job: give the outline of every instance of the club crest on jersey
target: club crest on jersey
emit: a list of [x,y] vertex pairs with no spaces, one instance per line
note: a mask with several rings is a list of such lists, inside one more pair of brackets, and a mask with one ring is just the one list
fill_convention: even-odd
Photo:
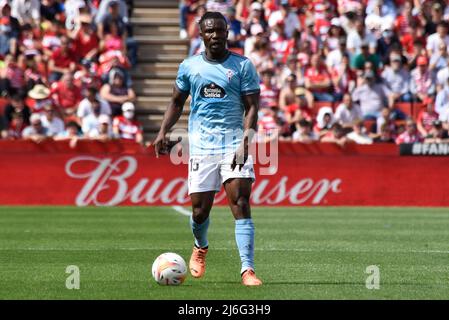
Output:
[[214,83],[211,83],[206,85],[201,88],[201,93],[200,93],[203,98],[223,98],[226,94],[224,89],[218,85]]
[[234,75],[234,71],[230,70],[227,70],[226,75],[228,79],[228,82],[231,82],[231,79]]

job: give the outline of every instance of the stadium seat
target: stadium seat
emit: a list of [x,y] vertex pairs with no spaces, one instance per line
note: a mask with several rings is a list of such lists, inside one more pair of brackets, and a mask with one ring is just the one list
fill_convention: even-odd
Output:
[[367,132],[375,132],[377,131],[376,124],[376,120],[363,120],[364,126]]
[[412,103],[404,102],[398,102],[394,104],[394,108],[399,110],[403,112],[407,117],[413,117],[412,107]]
[[425,109],[425,104],[421,103],[422,102],[418,102],[413,104],[413,118],[416,122],[416,120],[421,110]]
[[5,108],[8,103],[8,99],[7,99],[3,97],[1,97],[0,100],[0,116],[2,116]]
[[315,101],[312,107],[312,113],[315,115],[317,115],[319,110],[324,107],[331,107],[333,111],[335,111],[334,106],[332,102],[329,102]]
[[229,51],[236,53],[240,55],[244,55],[244,49],[242,48],[238,48],[232,47],[228,49],[231,50]]

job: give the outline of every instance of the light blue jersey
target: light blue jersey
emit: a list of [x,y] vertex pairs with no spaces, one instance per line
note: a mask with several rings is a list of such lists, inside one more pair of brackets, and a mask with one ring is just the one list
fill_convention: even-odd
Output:
[[260,92],[259,79],[256,70],[250,60],[243,56],[230,52],[222,61],[209,61],[204,52],[184,60],[179,67],[176,83],[178,90],[190,93],[191,99],[189,121],[189,132],[190,154],[195,155],[223,154],[235,151],[241,142],[243,134],[244,106],[242,96]]

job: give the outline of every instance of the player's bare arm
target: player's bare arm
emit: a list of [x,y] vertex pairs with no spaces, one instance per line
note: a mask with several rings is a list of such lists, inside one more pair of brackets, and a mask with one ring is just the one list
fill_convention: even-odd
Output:
[[244,129],[244,133],[241,145],[237,150],[230,168],[234,170],[238,164],[240,171],[243,166],[247,160],[249,151],[249,145],[252,140],[253,136],[257,129],[257,124],[259,105],[259,92],[254,94],[248,95],[243,96],[242,98],[245,109]]
[[155,149],[156,157],[159,157],[159,154],[165,154],[169,151],[170,147],[169,142],[166,137],[166,135],[170,129],[174,126],[180,117],[182,113],[184,105],[187,99],[189,94],[181,91],[174,87],[172,97],[169,105],[164,115],[164,118],[162,122],[161,127],[157,136],[153,143]]

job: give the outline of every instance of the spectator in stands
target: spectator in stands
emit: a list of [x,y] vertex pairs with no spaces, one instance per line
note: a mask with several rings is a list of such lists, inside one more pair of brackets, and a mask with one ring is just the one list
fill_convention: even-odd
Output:
[[[20,112],[14,112],[11,116],[11,121],[10,121],[8,126],[5,125],[5,128],[0,128],[1,134],[0,138],[7,139],[13,139],[11,140],[21,139],[22,137],[23,130],[27,127],[27,125],[24,118],[22,113]],[[0,122],[2,122],[2,120],[0,117]]]
[[377,44],[377,40],[374,35],[367,33],[365,27],[363,19],[359,18],[355,21],[355,26],[348,31],[347,44],[347,50],[352,60],[355,55],[360,53],[362,48],[362,43],[365,47],[367,45],[372,50],[376,48]]
[[274,68],[274,59],[270,47],[269,41],[265,38],[260,38],[260,40],[254,44],[254,50],[250,53],[248,57],[254,65],[259,74],[261,70],[267,69]]
[[[204,51],[204,44],[200,35],[200,30],[199,23],[198,23],[202,16],[203,15],[205,14],[206,10],[205,6],[198,6],[195,10],[195,16],[193,20],[194,20],[190,25],[188,29],[188,33],[187,33],[190,40],[189,55],[190,56],[194,55],[202,51]],[[181,38],[185,37],[182,35]],[[181,33],[182,34],[182,30]]]
[[56,115],[56,111],[54,107],[52,105],[48,105],[44,108],[44,112],[42,116],[41,114],[41,122],[43,127],[47,129],[47,136],[53,137],[63,132],[64,130],[65,124],[64,126],[64,121]]
[[81,89],[82,93],[90,87],[95,87],[100,89],[102,85],[101,77],[97,73],[97,65],[88,60],[82,60],[77,71],[73,74],[75,86]]
[[312,122],[310,122],[305,119],[301,119],[295,123],[296,129],[293,133],[292,137],[292,141],[297,142],[306,143],[310,143],[314,142],[319,141],[319,135],[315,132],[313,131],[313,127]]
[[331,69],[330,74],[331,74],[334,91],[334,97],[335,101],[341,101],[344,94],[348,92],[352,91],[355,86],[356,78],[356,74],[349,66],[349,56],[346,54],[344,54],[339,64],[335,67]]
[[445,68],[449,65],[448,60],[449,62],[449,54],[448,49],[445,43],[441,42],[438,48],[438,53],[436,53],[430,58],[429,65],[429,70],[435,75],[437,75],[439,71]]
[[320,101],[333,102],[335,98],[334,97],[331,92],[332,86],[332,81],[331,76],[324,65],[321,56],[318,54],[314,54],[311,58],[310,65],[305,72],[305,87],[312,92],[313,96],[316,101]]
[[433,122],[439,118],[439,114],[435,112],[434,107],[434,103],[433,99],[429,98],[424,102],[424,103],[426,107],[420,111],[417,117],[417,128],[420,134],[424,137],[428,136],[432,127]]
[[71,148],[75,148],[78,141],[83,138],[79,125],[74,121],[69,121],[66,126],[65,130],[54,137],[52,138],[56,141],[69,141],[69,145]]
[[[80,25],[79,29],[74,36],[73,42],[74,50],[78,56],[78,61],[85,59],[93,61],[96,57],[99,51],[99,46],[100,42],[96,33],[94,27],[92,23],[92,17],[86,14],[82,14],[79,18]],[[115,50],[121,50],[122,48],[120,47]],[[107,43],[107,38],[103,40]],[[119,38],[120,42],[123,39]]]
[[131,37],[128,31],[128,21],[127,17],[123,16],[120,11],[119,4],[122,2],[115,0],[110,0],[108,13],[99,19],[98,28],[98,35],[100,39],[104,39],[105,35],[111,32],[110,27],[111,23],[115,24],[118,31],[118,35],[122,37],[123,41],[126,45],[126,49],[127,55],[132,66],[135,66],[137,63],[137,43],[135,39]]
[[0,9],[1,13],[0,22],[0,55],[3,56],[9,53],[14,56],[16,56],[16,51],[18,38],[20,34],[20,23],[16,18],[11,15],[11,7],[7,0],[0,0]]
[[274,70],[270,69],[266,69],[261,71],[262,82],[260,85],[260,108],[267,108],[271,106],[278,106],[279,96],[279,89],[275,86],[273,78],[274,74]]
[[57,141],[62,140],[71,140],[76,142],[78,139],[82,138],[82,134],[81,129],[78,124],[74,121],[69,121],[66,125],[64,131],[58,134],[53,139]]
[[300,23],[298,16],[291,8],[288,0],[280,0],[280,6],[279,10],[272,12],[269,18],[268,23],[271,28],[277,25],[279,21],[283,21],[285,25],[285,29],[284,31],[287,38],[292,38],[294,30],[300,31],[301,28]]
[[61,22],[57,21],[47,21],[42,23],[43,27],[42,46],[42,50],[44,55],[46,59],[51,59],[53,53],[61,47],[61,43],[62,39],[65,34],[65,30]]
[[[331,19],[331,20],[327,38],[325,40],[324,50],[328,51],[327,52],[327,53],[331,52],[335,50],[339,50],[341,46],[345,49],[345,44],[346,34],[344,30],[341,26],[341,22],[340,22],[339,18],[335,17]],[[343,39],[345,43],[340,43],[342,42]]]
[[275,139],[279,136],[280,126],[279,128],[277,117],[275,111],[270,108],[261,109],[261,115],[258,121],[257,141],[262,143],[271,141]]
[[33,114],[34,113],[42,112],[44,107],[47,105],[52,103],[50,96],[51,92],[51,90],[44,85],[42,84],[36,84],[33,88],[33,89],[28,92],[28,97],[34,100],[32,107]]
[[31,110],[25,103],[22,93],[16,93],[10,97],[9,102],[5,107],[3,116],[4,118],[5,127],[10,127],[10,124],[13,119],[13,115],[20,112],[21,118],[26,126],[30,124],[29,119],[31,114]]
[[101,105],[99,100],[95,99],[92,103],[92,112],[87,115],[81,119],[81,126],[84,137],[88,138],[94,133],[98,130],[99,124],[100,116],[102,116],[101,111]]
[[397,145],[398,144],[409,143],[423,142],[423,139],[419,132],[418,132],[416,123],[412,120],[410,119],[406,121],[406,130],[397,137],[395,141]]
[[280,83],[285,83],[286,78],[290,75],[293,74],[297,75],[297,64],[298,60],[296,55],[294,54],[293,54],[287,57],[286,63],[282,68],[278,77]]
[[446,81],[446,86],[444,86],[442,90],[439,91],[436,97],[435,106],[435,111],[441,116],[448,112],[449,108],[449,76]]
[[393,135],[395,134],[397,130],[395,121],[394,116],[391,109],[387,107],[386,107],[382,109],[380,116],[376,119],[376,123],[374,127],[371,131],[372,131],[373,135],[374,136],[378,135],[381,131],[382,126],[386,125],[389,129],[390,133]]
[[115,135],[121,139],[129,140],[134,141],[141,144],[143,143],[143,131],[142,126],[139,121],[136,120],[135,115],[135,105],[131,102],[125,102],[122,106],[123,115],[115,117],[113,121],[113,131]]
[[411,92],[414,96],[417,101],[423,101],[427,98],[435,93],[435,80],[432,74],[428,68],[428,59],[424,56],[422,56],[417,59],[417,67],[411,73]]
[[37,0],[11,0],[12,17],[13,16],[18,19],[19,23],[22,25],[30,24],[30,25],[35,27],[39,26],[40,22],[40,16],[41,18],[40,9],[41,1]]
[[351,129],[354,123],[358,120],[362,120],[362,113],[359,106],[353,103],[350,93],[345,93],[343,99],[336,109],[334,117],[337,122],[346,130]]
[[352,100],[360,106],[362,114],[365,119],[376,119],[380,115],[380,111],[385,107],[388,106],[388,100],[389,90],[382,84],[375,83],[375,75],[373,71],[366,71],[363,76],[364,82],[360,86],[356,88],[352,94]]
[[21,34],[18,41],[18,48],[25,56],[29,57],[33,57],[37,56],[40,60],[41,55],[40,52],[42,49],[42,45],[40,40],[37,35],[34,31],[32,24],[24,24],[21,29]]
[[122,54],[126,56],[126,47],[125,42],[124,42],[122,37],[119,35],[117,26],[114,22],[110,22],[109,25],[109,33],[105,34],[100,44],[100,50],[104,53],[110,51],[118,51],[122,52]]
[[101,0],[95,20],[95,23],[98,24],[103,22],[111,11],[110,11],[113,6],[113,10],[117,10],[118,14],[122,18],[125,23],[129,22],[128,10],[126,1],[122,0]]
[[98,93],[98,89],[95,87],[89,87],[85,93],[85,97],[80,103],[77,111],[77,115],[82,124],[83,119],[93,113],[94,102],[98,101],[100,107],[99,112],[101,114],[111,115],[111,110],[110,106],[108,102],[101,99]]
[[369,46],[369,42],[365,40],[360,45],[360,53],[357,54],[357,53],[353,55],[352,63],[351,64],[352,68],[357,69],[363,69],[366,61],[370,61],[373,65],[374,67],[374,71],[376,72],[380,65],[381,61],[379,56],[375,53],[371,53],[370,50]]
[[285,57],[287,53],[286,51],[288,48],[289,40],[285,34],[285,24],[283,21],[279,21],[274,28],[272,28],[270,37],[269,37],[271,48],[274,58],[275,64],[283,64],[285,61]]
[[100,95],[104,100],[108,102],[111,108],[113,118],[114,117],[122,114],[122,104],[126,102],[134,102],[136,96],[134,91],[132,88],[128,88],[126,85],[123,73],[119,72],[116,72],[112,74],[111,73],[109,83],[105,83],[102,87],[100,91]]
[[268,24],[265,19],[264,10],[263,5],[258,1],[253,1],[250,6],[249,11],[248,17],[243,21],[243,26],[246,31],[247,34],[252,34],[254,37],[255,33],[254,35],[252,31],[254,25],[256,25],[261,28],[263,34],[264,33],[266,32],[268,28]]
[[70,72],[74,72],[76,68],[76,55],[73,50],[71,40],[66,35],[61,38],[61,47],[55,50],[52,55],[49,61],[48,68],[50,73],[49,80],[50,83],[60,80],[64,73]]
[[429,36],[428,35],[426,48],[428,52],[428,56],[431,57],[434,55],[438,54],[440,44],[443,43],[448,47],[449,47],[448,23],[444,21],[443,22],[438,23],[436,32]]
[[393,48],[401,47],[400,41],[398,37],[393,30],[391,23],[385,21],[382,23],[381,32],[382,30],[381,36],[377,41],[377,54],[379,57],[382,64],[386,64],[391,52]]
[[287,111],[289,105],[294,104],[295,104],[296,100],[295,90],[297,86],[296,80],[297,78],[295,74],[290,74],[286,79],[281,88],[279,96],[279,106],[281,110],[286,111]]
[[366,129],[362,120],[358,120],[354,122],[353,126],[353,130],[349,133],[347,134],[347,138],[352,141],[358,144],[372,144],[373,142],[372,138],[366,133]]
[[391,100],[390,105],[391,105],[395,102],[411,102],[412,98],[410,91],[410,75],[408,71],[403,67],[402,62],[401,56],[397,54],[393,53],[390,57],[390,65],[386,67],[382,73],[382,77],[385,83],[388,87],[390,91],[389,99]]
[[337,48],[332,50],[327,54],[326,59],[326,64],[329,70],[330,71],[339,66],[340,65],[343,58],[343,56],[347,55],[346,52],[346,38],[340,38],[338,43],[338,47]]
[[229,28],[228,43],[228,47],[231,48],[243,48],[243,44],[244,38],[242,31],[243,31],[241,21],[236,18],[236,8],[232,6],[227,9],[226,13],[226,17],[228,21]]
[[447,130],[443,127],[442,122],[438,120],[433,120],[431,128],[425,137],[424,143],[445,143],[449,142],[449,135]]
[[319,136],[321,138],[327,134],[332,128],[332,127],[335,122],[332,109],[331,107],[323,107],[319,109],[316,119],[316,124],[314,127],[314,132],[316,132]]
[[111,129],[111,124],[110,117],[107,115],[99,115],[97,125],[97,127],[89,131],[87,136],[90,140],[91,139],[102,141],[108,141],[114,138],[114,134],[112,130]]
[[427,19],[426,22],[425,26],[425,30],[427,34],[432,34],[436,32],[437,31],[437,27],[442,21],[443,23],[444,15],[444,9],[440,3],[436,2],[434,4],[433,2],[430,12],[430,19]]
[[312,94],[303,87],[297,87],[294,92],[296,97],[295,102],[292,103],[286,106],[286,108],[282,114],[281,121],[285,122],[286,128],[282,131],[292,132],[296,129],[296,125],[299,120],[304,119],[312,123],[313,119],[311,112],[311,110],[308,106],[307,100],[307,96]]
[[79,104],[82,99],[81,89],[75,85],[74,80],[73,73],[67,70],[63,75],[60,81],[54,82],[51,87],[51,96],[57,107],[61,113],[64,118],[72,116],[75,114]]
[[0,71],[0,77],[2,85],[2,92],[6,91],[10,95],[21,91],[25,86],[25,77],[24,73],[25,65],[24,58],[22,55],[17,58],[12,55],[6,55],[4,62],[4,67]]
[[344,146],[348,141],[348,139],[342,126],[338,123],[334,123],[331,128],[331,130],[327,131],[325,135],[322,136],[320,140],[321,142],[330,143],[335,143],[339,145],[340,146]]
[[54,21],[57,20],[61,21],[64,13],[64,10],[63,5],[55,0],[41,0],[40,11],[41,19],[44,20]]
[[384,123],[381,127],[380,129],[380,133],[373,138],[373,142],[376,143],[395,143],[395,139],[393,138],[393,134],[388,124]]
[[180,0],[179,6],[180,12],[179,10],[179,15],[180,39],[187,39],[188,37],[188,31],[187,33],[188,25],[188,15],[195,12],[200,4],[204,4],[204,0],[197,1],[199,0]]
[[[66,17],[65,26],[68,31],[73,31],[81,28],[79,18],[82,15],[96,16],[98,9],[94,6],[94,1],[90,0],[66,0],[64,4],[65,13]],[[102,3],[106,1],[102,1]]]
[[228,8],[232,6],[232,1],[230,0],[207,0],[206,4],[206,8],[208,12],[209,11],[219,12],[225,15]]
[[447,80],[449,77],[449,56],[447,56],[446,61],[446,67],[443,68],[439,70],[436,76],[436,78],[437,92],[441,91],[444,87],[445,86],[447,86]]
[[27,140],[31,140],[35,142],[39,143],[43,141],[48,138],[48,129],[46,128],[42,125],[41,116],[38,114],[32,114],[30,117],[30,126],[26,127],[23,131],[22,133],[22,137]]

